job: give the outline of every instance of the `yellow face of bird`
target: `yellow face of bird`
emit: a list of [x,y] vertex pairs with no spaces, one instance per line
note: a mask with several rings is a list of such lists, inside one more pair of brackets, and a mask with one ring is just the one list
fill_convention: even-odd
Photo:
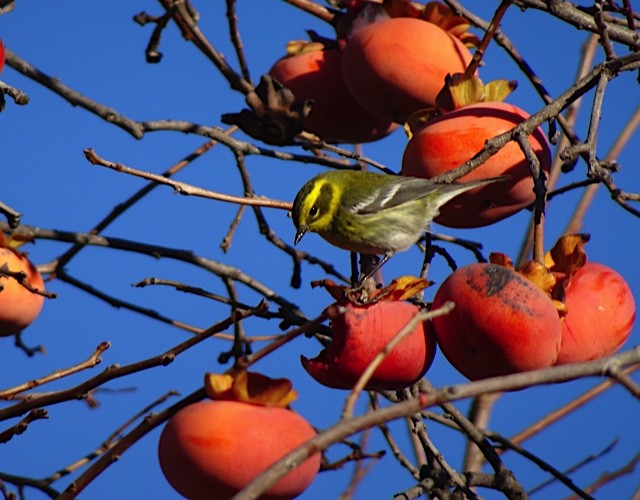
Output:
[[304,185],[295,198],[292,211],[292,218],[297,231],[294,243],[298,243],[305,233],[309,231],[320,233],[329,229],[336,214],[340,203],[341,193],[336,190],[336,185],[329,182],[322,173]]

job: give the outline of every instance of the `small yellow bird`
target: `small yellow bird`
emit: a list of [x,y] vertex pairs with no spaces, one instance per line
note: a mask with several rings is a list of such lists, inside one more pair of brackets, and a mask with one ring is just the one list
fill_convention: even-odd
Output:
[[379,174],[370,172],[347,170],[336,170],[319,174],[306,183],[297,194],[293,204],[292,217],[296,229],[295,244],[308,232],[315,232],[335,246],[354,252],[385,255],[376,269],[396,252],[405,250],[418,241],[439,212],[439,208],[451,199],[468,190],[487,184],[506,179],[506,176],[462,183],[439,184],[426,179],[396,175]]

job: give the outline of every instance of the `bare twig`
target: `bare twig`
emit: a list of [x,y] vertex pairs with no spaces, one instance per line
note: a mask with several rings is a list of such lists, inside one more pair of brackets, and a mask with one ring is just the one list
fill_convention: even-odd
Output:
[[30,423],[36,420],[49,418],[47,410],[39,408],[40,409],[34,409],[17,423],[7,430],[0,432],[0,444],[4,444],[11,440],[15,436],[21,434],[26,431]]
[[[237,313],[226,319],[221,321],[197,335],[156,356],[124,366],[112,365],[99,374],[73,387],[50,393],[30,397],[12,406],[0,410],[0,421],[21,415],[35,408],[48,406],[61,403],[70,400],[82,398],[85,394],[109,381],[135,373],[159,366],[165,366],[173,362],[176,357],[193,346],[209,338],[213,335],[230,327],[238,319],[252,315],[255,310],[249,310],[242,313]],[[265,307],[261,304],[258,309]]]
[[13,399],[18,394],[50,382],[55,381],[79,372],[86,369],[92,368],[102,362],[100,355],[110,347],[110,342],[102,342],[90,356],[84,361],[65,369],[56,370],[50,374],[37,379],[34,379],[14,387],[0,391],[0,399],[8,400]]
[[[610,452],[619,441],[616,439],[599,452],[586,457],[571,467],[563,471],[562,470],[563,475],[568,476],[586,465],[591,463]],[[531,495],[556,482],[557,478],[553,477],[535,487],[530,489],[528,493]]]
[[197,22],[189,5],[189,2],[176,0],[159,0],[160,3],[172,18],[180,30],[184,38],[190,41],[199,48],[202,53],[212,62],[229,83],[232,89],[237,90],[245,94],[251,91],[253,87],[250,82],[246,80],[232,69],[227,62],[222,54],[217,51],[197,26]]
[[156,183],[170,186],[178,193],[182,195],[188,195],[243,205],[262,206],[287,210],[291,210],[291,203],[259,197],[241,197],[229,195],[208,190],[182,182],[175,181],[164,176],[131,168],[119,163],[112,162],[104,159],[98,156],[93,149],[88,148],[84,150],[85,157],[92,164],[106,167],[113,170],[146,179]]
[[[515,444],[519,444],[529,439],[548,427],[587,403],[616,384],[613,379],[607,379],[582,394],[557,410],[550,413],[526,429],[511,437],[509,441]],[[625,369],[624,373],[629,374],[640,368],[640,365],[634,365]]]
[[122,434],[127,428],[154,408],[164,403],[169,398],[179,394],[175,391],[170,391],[154,401],[136,413],[122,424],[103,441],[99,447],[81,459],[57,471],[43,480],[50,484],[82,467],[96,458],[102,455],[115,445],[122,436]]
[[[140,189],[126,200],[119,204],[97,224],[93,228],[90,232],[94,234],[100,233],[135,204],[155,189],[159,185],[152,181]],[[217,141],[213,140],[207,142],[160,174],[167,178],[171,177],[208,151],[217,144]],[[56,263],[58,268],[64,268],[68,263],[83,247],[81,244],[74,245],[58,258]],[[224,132],[229,135],[236,131],[237,127],[231,127]]]
[[612,366],[623,366],[640,362],[640,346],[621,354],[585,363],[561,366],[489,379],[455,386],[447,386],[426,394],[422,394],[417,398],[398,403],[391,407],[369,412],[364,415],[343,420],[338,424],[325,431],[293,450],[258,476],[233,499],[251,500],[256,498],[290,470],[320,450],[324,450],[331,444],[368,427],[413,414],[425,408],[446,402],[472,397],[484,393],[524,388],[534,385],[572,380],[578,378],[591,375],[606,374]]

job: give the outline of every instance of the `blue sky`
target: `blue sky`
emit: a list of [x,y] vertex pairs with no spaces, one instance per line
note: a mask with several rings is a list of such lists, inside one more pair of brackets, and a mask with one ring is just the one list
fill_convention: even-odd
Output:
[[[175,119],[215,126],[223,113],[238,111],[245,104],[207,60],[171,23],[162,35],[162,63],[147,65],[143,55],[152,27],[140,27],[131,20],[137,12],[162,13],[157,2],[76,2],[16,3],[14,11],[0,17],[0,35],[8,49],[63,83],[135,120]],[[82,152],[88,146],[107,159],[158,174],[205,142],[205,138],[172,132],[153,132],[138,140],[80,108],[74,108],[57,95],[6,67],[0,79],[28,93],[32,102],[22,108],[9,101],[0,117],[0,169],[3,187],[0,199],[22,213],[25,225],[85,233],[113,207],[144,185],[142,180],[87,164]],[[40,317],[23,335],[27,345],[43,344],[47,352],[29,359],[7,339],[0,339],[0,387],[8,387],[84,360],[102,340],[112,341],[101,366],[45,386],[44,392],[72,386],[114,363],[123,365],[153,356],[188,338],[188,333],[122,309],[117,309],[58,280],[47,285],[59,298],[47,302]],[[173,364],[105,384],[110,391],[95,394],[101,405],[96,410],[79,401],[49,407],[49,419],[32,423],[27,432],[6,443],[0,456],[0,472],[44,478],[91,452],[127,418],[172,388],[187,395],[200,385],[204,371],[223,371],[215,359],[229,345],[213,340],[179,356]],[[326,277],[319,268],[303,263],[303,287],[290,289],[291,261],[258,234],[256,221],[247,210],[228,254],[218,248],[237,207],[214,201],[174,195],[170,188],[159,187],[106,230],[105,235],[188,250],[242,270],[296,304],[309,317],[315,317],[330,301],[322,290],[312,290],[307,282]],[[206,327],[227,316],[228,310],[219,304],[161,287],[133,288],[131,284],[148,277],[173,279],[225,295],[224,283],[211,274],[179,262],[105,248],[86,248],[68,264],[67,272],[104,292],[198,327]],[[624,466],[638,451],[637,401],[617,386],[527,443],[526,447],[562,470],[607,447],[616,438],[621,439],[611,452],[575,473],[575,483],[585,487],[602,473]],[[534,12],[522,12],[514,8],[507,13],[502,28],[554,96],[568,88],[575,78],[578,53],[588,34]],[[329,27],[283,2],[238,2],[240,30],[254,82],[283,54],[287,40],[304,38],[308,28],[330,37]],[[601,188],[582,228],[593,236],[586,249],[591,260],[608,264],[624,276],[639,298],[638,219],[619,208]],[[87,488],[84,498],[178,498],[161,475],[155,451],[160,430],[156,428]],[[259,363],[255,369],[275,377],[289,376],[300,395],[293,407],[320,429],[338,420],[346,392],[329,390],[309,378],[300,366],[299,355],[312,357],[321,349],[315,340],[302,338]],[[591,379],[506,394],[498,403],[489,428],[510,436],[599,382]],[[252,156],[246,161],[257,194],[292,201],[298,188],[321,168]],[[640,100],[636,74],[625,74],[611,82],[606,93],[598,140],[598,156],[603,157]],[[243,189],[231,151],[217,146],[180,173],[178,180],[239,196]],[[485,252],[500,251],[516,257],[530,214],[524,212],[486,229],[453,230],[435,226],[436,231],[483,242]],[[543,105],[528,82],[498,46],[491,45],[486,55],[481,77],[518,79],[520,86],[508,100],[532,113]],[[413,480],[388,453],[364,480],[354,498],[386,498],[413,485]],[[199,28],[234,67],[238,67],[228,38],[224,2],[201,3]],[[548,205],[546,235],[549,246],[561,234],[581,193],[573,191]],[[640,192],[640,176],[636,168],[640,149],[638,132],[618,158],[621,168],[616,184],[629,192]],[[400,129],[383,141],[363,147],[366,155],[398,170],[406,138]],[[335,498],[351,480],[352,464],[340,471],[323,473],[302,498]],[[459,435],[430,423],[431,438],[452,465],[458,467],[464,450]],[[310,234],[300,248],[336,264],[347,275],[350,256]],[[550,476],[512,452],[504,460],[528,489]],[[417,271],[422,256],[414,249],[396,257],[383,269],[387,278]],[[68,244],[43,240],[26,248],[35,264],[46,264],[66,250]],[[465,381],[439,353],[427,377],[436,386]],[[629,498],[638,486],[637,474],[623,477],[600,492],[603,498]],[[283,210],[264,210],[270,226],[284,240],[291,243],[295,230]],[[276,322],[248,320],[245,327],[251,336],[279,333]],[[581,138],[587,135],[592,92],[586,96],[576,129]],[[450,272],[442,259],[434,264],[429,279],[440,283]],[[497,2],[467,2],[486,20]],[[574,172],[561,177],[560,186],[583,178],[586,166],[579,162]],[[544,490],[537,498],[558,498],[570,492],[556,484]],[[257,305],[259,295],[240,285],[239,300]],[[472,254],[452,247],[459,266],[473,261]],[[373,431],[369,450],[386,448],[378,432]],[[406,448],[406,429],[398,422],[391,427]],[[640,334],[636,326],[625,348],[639,344]],[[337,446],[328,454],[335,459],[347,451]],[[27,499],[43,497],[35,490],[27,489]],[[52,485],[64,490],[67,477]]]

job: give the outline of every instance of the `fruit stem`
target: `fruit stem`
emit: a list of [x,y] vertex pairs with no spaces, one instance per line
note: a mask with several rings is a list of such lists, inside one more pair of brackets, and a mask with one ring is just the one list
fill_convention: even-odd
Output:
[[513,2],[513,0],[503,0],[497,9],[486,32],[476,50],[469,64],[464,73],[465,77],[470,77],[475,74],[487,48],[495,33],[499,27],[501,20],[509,7]]

